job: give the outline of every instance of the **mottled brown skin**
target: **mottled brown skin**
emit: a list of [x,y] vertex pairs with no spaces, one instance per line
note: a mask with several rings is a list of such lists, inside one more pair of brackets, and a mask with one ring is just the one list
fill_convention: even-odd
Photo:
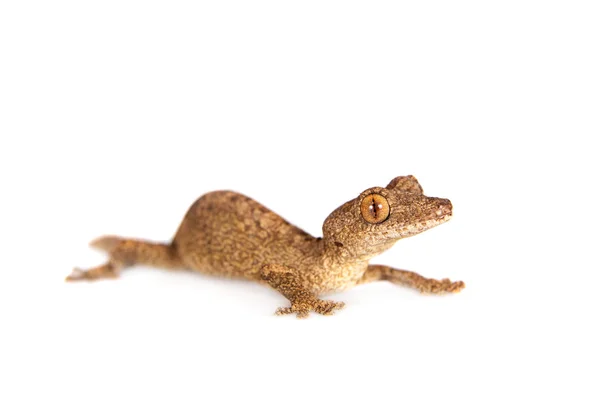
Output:
[[108,236],[93,241],[90,245],[105,250],[111,255],[107,264],[85,271],[76,268],[66,281],[87,280],[117,277],[124,267],[141,264],[174,269],[188,269],[212,275],[253,280],[265,283],[277,290],[290,301],[291,307],[277,309],[277,315],[295,313],[300,318],[307,317],[310,311],[328,315],[343,307],[344,303],[318,299],[320,294],[348,289],[358,284],[380,280],[385,280],[417,289],[424,293],[459,292],[465,285],[460,281],[427,279],[416,273],[380,265],[369,265],[370,259],[388,249],[399,239],[417,234],[447,221],[453,212],[450,200],[425,196],[417,180],[412,176],[395,177],[386,187],[372,187],[333,211],[323,223],[323,238],[316,238],[289,223],[259,203],[243,195],[228,191],[211,192],[199,198],[189,209],[171,243],[165,244]]

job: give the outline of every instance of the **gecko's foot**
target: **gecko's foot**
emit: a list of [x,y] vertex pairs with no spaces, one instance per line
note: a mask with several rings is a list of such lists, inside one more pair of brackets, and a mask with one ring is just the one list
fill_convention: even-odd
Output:
[[324,315],[333,315],[335,310],[343,309],[346,303],[327,300],[315,299],[309,302],[300,302],[292,303],[292,307],[281,307],[276,310],[276,315],[284,315],[294,313],[296,313],[297,318],[307,318],[311,311]]
[[420,284],[418,288],[421,293],[427,294],[431,293],[433,294],[456,293],[460,292],[465,286],[464,282],[460,281],[453,282],[448,279],[439,280],[433,279],[427,279]]
[[65,278],[65,281],[69,282],[87,280],[93,280],[105,278],[109,278],[113,279],[119,277],[118,271],[110,264],[106,264],[99,267],[87,270],[83,270],[79,268],[74,268],[70,275]]
[[82,280],[86,279],[85,276],[85,271],[79,268],[75,267],[72,271],[65,279],[66,282]]

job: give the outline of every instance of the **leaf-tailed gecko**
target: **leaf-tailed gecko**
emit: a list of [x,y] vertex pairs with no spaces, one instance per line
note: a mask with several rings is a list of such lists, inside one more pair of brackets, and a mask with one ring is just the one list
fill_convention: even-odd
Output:
[[320,294],[344,290],[359,284],[380,280],[385,280],[417,289],[424,293],[458,292],[466,285],[461,281],[428,279],[414,272],[369,263],[370,259],[388,249],[400,239],[415,235],[449,220],[452,214],[452,205],[448,199],[425,196],[419,182],[412,176],[395,177],[386,187],[375,187],[365,190],[357,197],[341,205],[328,216],[323,225],[323,237],[316,238],[291,224],[275,213],[252,199],[241,194],[229,191],[215,191],[203,195],[189,209],[171,243],[160,243],[110,236],[100,237],[92,242],[91,246],[107,251],[110,257],[107,263],[89,270],[74,269],[66,281],[92,280],[117,277],[123,268],[139,264],[174,269],[186,269],[212,275],[253,280],[268,284],[290,300],[290,306],[276,309],[278,315],[294,313],[300,318],[308,317],[310,310],[328,316],[345,303],[319,299]]

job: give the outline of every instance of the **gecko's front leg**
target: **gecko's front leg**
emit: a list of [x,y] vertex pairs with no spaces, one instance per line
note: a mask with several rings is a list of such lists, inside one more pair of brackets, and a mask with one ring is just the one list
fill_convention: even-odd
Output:
[[363,276],[359,281],[358,284],[381,280],[386,280],[398,284],[417,289],[422,293],[432,293],[439,294],[451,292],[460,292],[466,285],[461,281],[452,282],[448,279],[439,280],[426,278],[412,271],[401,270],[382,265],[369,265],[367,270]]
[[283,315],[292,313],[296,313],[298,318],[305,318],[309,316],[310,310],[323,315],[332,315],[336,309],[342,309],[345,303],[319,299],[304,287],[296,269],[281,265],[273,264],[262,267],[260,273],[262,279],[288,299],[291,303],[291,307],[281,307],[276,310],[276,315]]

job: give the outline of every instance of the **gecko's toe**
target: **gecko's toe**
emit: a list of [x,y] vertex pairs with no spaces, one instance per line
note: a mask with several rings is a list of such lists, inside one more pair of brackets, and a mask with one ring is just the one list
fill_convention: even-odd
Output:
[[345,305],[345,303],[328,300],[322,300],[316,305],[314,310],[318,313],[324,315],[333,315],[335,310],[337,310],[342,309]]
[[85,271],[79,268],[75,267],[72,271],[64,280],[68,282],[81,280],[85,279],[86,276]]
[[280,316],[282,315],[286,315],[296,313],[296,317],[299,319],[303,319],[308,318],[310,314],[310,310],[306,309],[300,309],[300,310],[293,307],[281,307],[276,310],[275,314]]
[[303,304],[294,304],[290,307],[281,307],[276,310],[275,315],[286,315],[296,313],[297,318],[302,319],[309,317],[311,310],[322,315],[333,315],[335,310],[343,309],[346,303],[327,300],[323,300],[317,299],[311,302]]
[[464,282],[460,281],[453,282],[446,278],[441,280],[431,279],[427,279],[423,284],[419,286],[419,289],[422,294],[436,294],[457,293],[466,287],[465,286]]
[[466,286],[463,281],[458,281],[452,283],[448,290],[450,292],[457,293],[459,292],[466,287]]
[[280,307],[276,309],[275,315],[286,315],[292,313],[293,311],[291,307]]

